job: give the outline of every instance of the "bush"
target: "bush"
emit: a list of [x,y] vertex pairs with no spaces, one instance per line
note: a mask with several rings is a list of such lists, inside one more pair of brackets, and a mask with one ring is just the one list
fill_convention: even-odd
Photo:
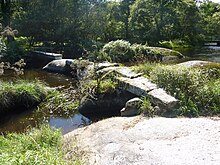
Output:
[[102,51],[108,55],[114,63],[115,62],[127,62],[131,60],[134,56],[134,52],[132,48],[131,49],[131,45],[128,41],[120,40],[115,40],[117,41],[112,41],[104,45],[103,49]]
[[182,57],[184,56],[180,53],[176,51],[164,48],[156,47],[150,47],[147,45],[135,44],[131,45],[128,41],[120,40],[115,40],[117,41],[112,41],[106,44],[101,51],[99,51],[98,56],[96,51],[96,53],[98,61],[107,61],[105,60],[112,62],[133,62],[142,61],[142,62],[146,60],[147,61],[161,61],[163,56],[173,56]]
[[20,60],[20,59],[25,58],[29,51],[30,53],[31,49],[31,46],[30,48],[28,38],[24,37],[18,37],[20,38],[16,38],[15,41],[9,42],[10,43],[5,43],[6,49],[4,50],[3,57],[4,61],[6,61],[12,63],[13,63]]

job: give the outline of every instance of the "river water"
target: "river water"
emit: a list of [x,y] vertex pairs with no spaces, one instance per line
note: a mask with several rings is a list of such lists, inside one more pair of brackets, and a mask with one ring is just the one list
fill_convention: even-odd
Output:
[[[43,123],[47,123],[51,126],[57,128],[61,128],[64,134],[69,132],[77,128],[87,125],[92,122],[89,119],[75,111],[69,114],[53,114],[46,112],[41,112],[34,110],[36,111],[32,111],[24,112],[20,114],[4,116],[4,118],[0,117],[0,133],[13,132],[23,132],[27,129],[31,127],[37,127]],[[75,84],[74,80],[67,76],[59,74],[51,73],[46,72],[40,69],[28,69],[23,76],[17,77],[10,74],[6,74],[5,76],[1,76],[0,79],[4,80],[9,81],[16,79],[24,79],[31,80],[38,79],[46,83],[51,87],[65,86],[67,87]],[[195,59],[202,60],[206,60],[216,62],[220,62],[220,47],[209,46],[197,49],[183,49],[179,50],[183,55],[187,56],[186,60]],[[98,116],[95,120],[103,118],[102,116]]]
[[[34,110],[32,111],[27,111],[20,114],[12,114],[2,117],[0,117],[0,133],[4,134],[10,132],[24,132],[31,127],[37,127],[41,124],[43,123],[47,123],[51,126],[57,128],[62,128],[62,131],[64,134],[69,132],[73,130],[74,129],[81,127],[90,123],[89,119],[83,116],[76,111],[71,111],[73,112],[68,114],[62,113],[56,114]],[[53,87],[63,86],[67,87],[71,85],[75,85],[75,81],[69,77],[64,75],[46,72],[40,69],[30,69],[26,70],[24,75],[18,77],[11,74],[10,73],[0,77],[2,80],[13,81],[19,79],[29,80],[33,80],[37,79],[42,81],[48,84],[48,86]]]

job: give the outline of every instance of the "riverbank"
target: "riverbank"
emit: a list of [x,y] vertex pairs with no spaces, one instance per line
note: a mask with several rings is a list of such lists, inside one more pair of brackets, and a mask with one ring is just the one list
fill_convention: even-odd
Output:
[[[148,164],[167,165],[181,164],[194,165],[199,165],[203,164],[216,165],[220,163],[220,145],[219,141],[220,135],[219,128],[220,122],[220,118],[216,117],[210,118],[163,118],[159,117],[153,118],[147,118],[138,116],[136,117],[126,118],[122,117],[112,118],[101,121],[86,127],[75,130],[64,136],[65,147],[67,147],[69,151],[66,157],[72,157],[77,148],[77,150],[84,164],[104,165],[106,164],[110,165],[125,164],[129,165],[133,164],[144,165]],[[71,144],[76,144],[77,141],[77,146]]]

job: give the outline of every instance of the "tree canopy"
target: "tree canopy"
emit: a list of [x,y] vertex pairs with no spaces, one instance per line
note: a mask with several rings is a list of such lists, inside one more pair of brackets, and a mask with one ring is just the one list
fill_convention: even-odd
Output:
[[191,45],[195,45],[206,39],[218,38],[220,34],[219,26],[220,24],[220,4],[207,0],[200,1],[196,0],[109,0],[29,0],[25,1],[21,0],[1,0],[0,17],[0,21],[4,27],[9,26],[19,31],[19,35],[25,36],[31,38],[31,43],[34,44],[41,42],[49,42],[58,45],[58,49],[67,49],[79,54],[85,49],[92,49],[92,45],[100,43],[105,43],[113,40],[122,39],[127,40],[132,43],[148,43],[152,45],[157,45],[160,41],[181,40]]

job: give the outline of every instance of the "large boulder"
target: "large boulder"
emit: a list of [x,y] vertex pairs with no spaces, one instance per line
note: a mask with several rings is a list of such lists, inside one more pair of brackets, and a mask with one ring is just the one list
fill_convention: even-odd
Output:
[[71,64],[75,61],[72,59],[62,59],[58,60],[54,60],[49,63],[45,66],[43,68],[44,70],[52,72],[67,74],[70,74],[71,70],[72,70],[70,66],[71,66]]

